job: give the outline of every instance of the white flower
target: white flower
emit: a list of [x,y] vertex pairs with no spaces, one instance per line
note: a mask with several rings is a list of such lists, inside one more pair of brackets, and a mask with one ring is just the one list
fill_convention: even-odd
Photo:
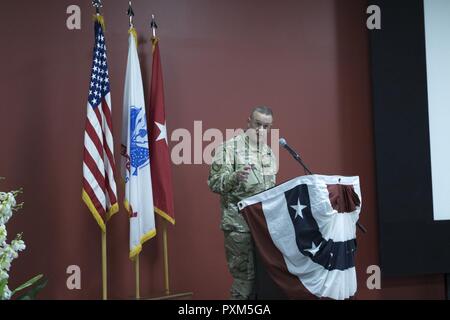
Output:
[[12,215],[13,214],[10,214],[2,216],[1,212],[0,215],[0,225],[4,225],[7,224],[7,223],[10,219]]
[[13,193],[9,192],[7,195],[7,200],[6,200],[10,205],[12,207],[16,206],[16,201]]
[[9,216],[7,215],[12,215],[12,208],[10,204],[6,201],[1,205],[0,206],[0,215]]
[[11,295],[12,293],[10,289],[9,290],[8,286],[5,286],[3,294],[3,297],[0,297],[2,301],[3,300],[9,300],[11,299]]
[[[4,281],[9,279],[9,273],[12,261],[18,257],[18,253],[26,249],[25,242],[21,240],[21,234],[17,235],[15,239],[9,244],[6,242],[7,238],[7,230],[5,225],[13,215],[13,211],[20,208],[21,205],[17,206],[15,194],[21,193],[18,191],[16,192],[0,192],[0,281]],[[0,300],[10,300],[12,292],[6,285],[0,294]]]
[[6,227],[4,224],[1,224],[0,227],[0,246],[3,246],[5,241],[6,241],[7,236],[7,232]]
[[5,202],[6,203],[0,204],[0,225],[3,225],[7,223],[12,216],[13,212],[12,213],[12,208],[10,204]]
[[3,269],[8,271],[10,270],[11,262],[18,257],[18,253],[9,245],[6,245],[0,252],[0,269]]
[[6,255],[2,255],[4,256],[0,256],[0,269],[3,270],[10,271],[11,263],[11,259]]
[[11,245],[7,245],[5,248],[5,252],[6,252],[8,256],[11,261],[18,257],[18,253],[15,251]]
[[26,247],[24,241],[22,240],[13,240],[11,243],[12,248],[15,252],[19,252],[25,250]]
[[3,270],[0,270],[0,281],[4,280],[5,279],[9,279],[9,276],[7,272]]

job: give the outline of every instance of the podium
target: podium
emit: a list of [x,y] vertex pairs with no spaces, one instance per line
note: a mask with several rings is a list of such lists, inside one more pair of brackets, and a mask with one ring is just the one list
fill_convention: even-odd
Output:
[[240,201],[238,207],[249,227],[255,247],[255,299],[262,300],[299,299],[315,299],[319,298],[339,300],[349,299],[355,295],[357,288],[357,281],[355,265],[356,243],[356,227],[361,209],[361,196],[359,177],[311,175],[298,177],[260,193]]
[[255,300],[287,300],[288,298],[274,282],[270,277],[264,265],[260,255],[256,247],[254,251],[255,253]]

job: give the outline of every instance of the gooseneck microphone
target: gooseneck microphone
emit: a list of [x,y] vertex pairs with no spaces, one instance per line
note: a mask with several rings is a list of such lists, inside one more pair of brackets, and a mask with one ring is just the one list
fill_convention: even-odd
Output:
[[279,144],[284,148],[291,154],[293,158],[301,164],[308,174],[312,174],[312,173],[303,162],[301,158],[297,152],[288,145],[286,139],[284,138],[280,138],[279,140]]
[[[293,158],[301,164],[308,174],[312,175],[312,173],[303,162],[298,153],[288,145],[286,139],[282,138],[279,139],[279,144],[284,148],[291,154]],[[362,225],[361,225],[358,220],[357,225],[365,234],[367,232],[366,228]]]

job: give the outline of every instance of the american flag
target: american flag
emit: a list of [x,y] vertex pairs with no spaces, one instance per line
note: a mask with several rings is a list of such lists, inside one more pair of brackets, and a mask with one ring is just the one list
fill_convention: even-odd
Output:
[[95,21],[95,43],[93,57],[92,72],[90,82],[84,143],[83,178],[83,185],[82,198],[90,210],[102,230],[106,230],[105,222],[118,210],[117,193],[115,179],[115,166],[113,145],[110,86],[105,39],[103,31],[103,27],[100,21]]

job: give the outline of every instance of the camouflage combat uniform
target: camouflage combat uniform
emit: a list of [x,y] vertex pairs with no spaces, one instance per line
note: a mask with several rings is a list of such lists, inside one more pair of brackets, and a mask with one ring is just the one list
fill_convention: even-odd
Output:
[[[247,134],[240,134],[221,145],[217,148],[210,170],[208,181],[209,188],[214,192],[221,195],[221,207],[222,215],[220,228],[224,231],[226,258],[230,272],[234,279],[231,291],[231,299],[247,299],[252,298],[254,279],[255,275],[254,268],[254,252],[251,234],[243,216],[239,213],[237,203],[243,199],[268,189],[275,185],[276,161],[270,147],[265,144],[258,149],[254,144],[250,144]],[[236,172],[244,170],[244,166],[252,166],[247,182],[238,182],[236,178]]]

